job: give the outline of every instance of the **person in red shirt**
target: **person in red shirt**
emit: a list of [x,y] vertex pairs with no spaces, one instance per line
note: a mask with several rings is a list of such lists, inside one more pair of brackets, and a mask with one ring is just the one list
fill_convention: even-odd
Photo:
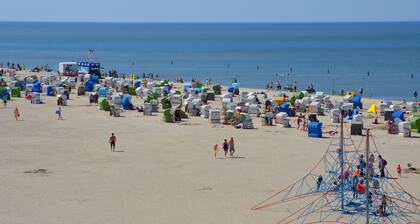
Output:
[[356,191],[361,194],[364,194],[365,193],[365,189],[363,185],[363,180],[360,180],[356,187]]

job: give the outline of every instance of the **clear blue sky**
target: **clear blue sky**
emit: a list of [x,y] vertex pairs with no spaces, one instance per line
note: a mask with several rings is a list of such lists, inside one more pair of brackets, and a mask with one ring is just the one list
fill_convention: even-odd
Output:
[[99,21],[126,22],[314,22],[369,21],[420,21],[420,0],[204,0],[110,0],[15,0],[10,0],[1,4],[0,21],[84,21],[95,22]]

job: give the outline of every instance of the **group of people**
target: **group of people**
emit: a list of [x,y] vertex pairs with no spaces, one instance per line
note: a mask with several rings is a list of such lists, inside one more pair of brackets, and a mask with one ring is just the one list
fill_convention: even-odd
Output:
[[[235,145],[233,137],[232,136],[228,142],[227,139],[224,139],[224,143],[223,141],[222,145],[224,153],[224,156],[227,157],[229,152],[231,158],[232,156],[233,158],[235,151]],[[219,149],[218,144],[215,144],[213,148],[214,153],[214,157],[217,158],[217,156]]]
[[[282,90],[282,86],[279,81],[274,82],[272,81],[269,83],[267,83],[266,88],[268,90],[273,90],[274,88],[278,91],[280,91]],[[297,92],[297,83],[295,80],[293,84],[289,84],[284,87],[285,90],[293,92]]]
[[[375,172],[374,163],[377,162],[377,166],[379,170],[379,178],[385,178],[385,169],[387,165],[387,161],[379,154],[376,162],[375,157],[372,153],[366,161],[363,155],[364,154],[360,154],[356,169],[352,173],[345,171],[343,175],[340,175],[339,180],[343,179],[345,183],[350,183],[353,191],[353,198],[357,198],[361,195],[365,195],[367,190],[365,184],[364,180],[367,172],[372,179],[373,187],[373,192],[376,193],[379,188],[380,184],[376,178]],[[380,197],[380,202],[378,208],[379,214],[384,215],[386,214],[386,209],[388,198],[384,192]],[[316,181],[316,185],[317,191],[320,191],[324,179],[321,174]],[[334,181],[331,187],[332,191],[338,191],[340,185],[338,181]],[[372,198],[373,194],[372,191],[368,191],[368,196],[367,200],[372,204]],[[398,164],[397,170],[399,176],[401,172],[401,168]]]
[[307,131],[308,121],[302,113],[300,113],[297,117],[297,129],[300,130]]

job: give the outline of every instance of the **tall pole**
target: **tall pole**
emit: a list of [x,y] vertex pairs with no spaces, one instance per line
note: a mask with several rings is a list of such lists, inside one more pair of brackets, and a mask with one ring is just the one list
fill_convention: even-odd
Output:
[[369,224],[369,190],[370,172],[370,166],[373,166],[373,164],[370,164],[369,161],[369,145],[370,129],[366,129],[366,161],[368,165],[366,171],[365,186],[366,204],[366,224]]
[[342,210],[344,210],[344,140],[343,121],[343,115],[340,113],[341,114],[340,119],[340,142],[339,155],[340,167],[341,171],[340,186],[341,207]]

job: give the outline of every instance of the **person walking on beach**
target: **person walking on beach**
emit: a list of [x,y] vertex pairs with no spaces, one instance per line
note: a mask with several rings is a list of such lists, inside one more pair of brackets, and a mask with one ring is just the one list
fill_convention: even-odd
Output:
[[57,119],[60,120],[64,119],[62,117],[62,111],[60,105],[56,110]]
[[217,154],[219,150],[218,145],[219,144],[215,144],[213,148],[214,154],[214,155],[215,160],[217,158]]
[[19,120],[20,114],[20,113],[17,107],[16,107],[14,111],[14,116],[17,122],[18,118]]
[[359,92],[361,98],[363,95],[364,91],[363,86],[362,88],[361,86]]
[[8,95],[6,94],[5,93],[2,97],[2,99],[4,107],[7,107]]
[[235,152],[234,141],[233,137],[232,136],[229,142],[229,149],[230,155],[232,158]]
[[225,157],[227,157],[228,149],[229,149],[229,145],[226,139],[224,139],[223,146],[224,153]]
[[115,151],[116,137],[114,134],[115,133],[112,133],[109,139],[110,149],[111,147],[111,152],[114,152]]
[[385,177],[385,171],[384,171],[386,164],[387,166],[387,161],[383,159],[381,155],[379,155],[378,158],[379,158],[378,163],[378,167],[380,171],[380,175],[382,179],[383,178]]
[[402,170],[400,164],[398,164],[397,167],[397,173],[400,178],[401,176],[401,174]]

